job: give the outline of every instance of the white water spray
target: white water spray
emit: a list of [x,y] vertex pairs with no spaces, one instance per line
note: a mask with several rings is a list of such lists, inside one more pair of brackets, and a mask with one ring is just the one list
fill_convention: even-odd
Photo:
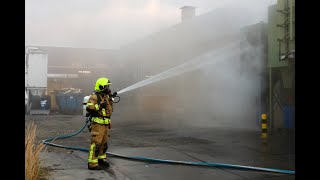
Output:
[[132,90],[136,89],[143,86],[165,79],[175,76],[201,68],[213,63],[217,63],[233,57],[238,56],[239,58],[240,52],[240,47],[239,42],[235,42],[237,43],[232,43],[227,45],[227,46],[219,48],[215,50],[205,54],[192,59],[180,65],[176,66],[149,78],[127,87],[117,92],[119,94]]

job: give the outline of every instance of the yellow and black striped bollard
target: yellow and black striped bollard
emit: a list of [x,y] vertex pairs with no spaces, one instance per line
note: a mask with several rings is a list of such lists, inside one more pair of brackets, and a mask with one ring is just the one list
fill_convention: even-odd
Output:
[[268,139],[267,138],[267,114],[262,114],[261,117],[261,129],[262,127],[261,138],[264,140]]

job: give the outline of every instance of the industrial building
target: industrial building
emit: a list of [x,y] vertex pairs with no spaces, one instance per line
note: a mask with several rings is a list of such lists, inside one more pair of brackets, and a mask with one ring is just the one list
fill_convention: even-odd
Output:
[[[239,16],[235,18],[232,14],[232,10],[226,14],[225,10],[216,10],[199,16],[195,15],[196,8],[191,6],[181,7],[181,22],[173,26],[129,44],[117,50],[82,49],[61,47],[37,47],[48,53],[48,66],[46,95],[54,95],[58,90],[71,88],[80,89],[83,96],[90,94],[96,77],[107,76],[113,81],[113,90],[117,91],[189,61],[201,58],[232,42],[239,42],[238,46],[240,50],[249,45],[252,47],[249,52],[242,53],[239,57],[229,61],[220,67],[233,66],[232,73],[239,73],[239,79],[249,77],[257,91],[251,93],[250,99],[245,100],[246,107],[241,108],[242,115],[237,114],[225,113],[225,117],[216,116],[218,109],[214,109],[217,103],[214,99],[214,93],[234,88],[231,84],[224,87],[223,79],[215,81],[211,76],[217,75],[210,71],[210,65],[202,69],[197,69],[157,82],[122,95],[121,106],[128,107],[128,113],[134,114],[137,119],[147,119],[153,116],[159,116],[165,119],[180,118],[186,121],[200,117],[204,119],[217,119],[222,118],[233,119],[240,118],[249,119],[247,123],[260,129],[260,118],[263,113],[268,114],[268,128],[270,132],[277,129],[294,129],[294,79],[295,25],[295,1],[279,0],[276,4],[269,7],[268,16],[268,22],[253,22],[243,27],[241,22],[245,21],[246,17]],[[229,99],[225,99],[225,108],[235,106],[234,97],[230,96]],[[59,109],[53,99],[51,109]],[[208,87],[202,88],[204,84],[208,84]],[[26,85],[26,89],[30,89],[30,85]],[[201,106],[201,104],[209,104],[209,106]],[[192,96],[192,103],[190,103],[190,96]],[[211,77],[212,81],[208,81]]]

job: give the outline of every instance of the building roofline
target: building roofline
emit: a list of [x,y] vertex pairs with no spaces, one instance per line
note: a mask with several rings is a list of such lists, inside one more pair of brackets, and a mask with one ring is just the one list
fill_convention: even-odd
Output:
[[178,9],[195,9],[197,7],[193,6],[184,6],[180,8]]

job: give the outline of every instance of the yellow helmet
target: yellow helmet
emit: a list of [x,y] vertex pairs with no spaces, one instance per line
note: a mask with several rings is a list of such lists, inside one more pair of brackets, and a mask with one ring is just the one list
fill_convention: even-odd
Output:
[[107,89],[110,90],[109,87],[109,86],[111,83],[111,82],[108,78],[102,77],[103,78],[99,78],[96,82],[95,87],[95,91],[99,92],[103,91]]

